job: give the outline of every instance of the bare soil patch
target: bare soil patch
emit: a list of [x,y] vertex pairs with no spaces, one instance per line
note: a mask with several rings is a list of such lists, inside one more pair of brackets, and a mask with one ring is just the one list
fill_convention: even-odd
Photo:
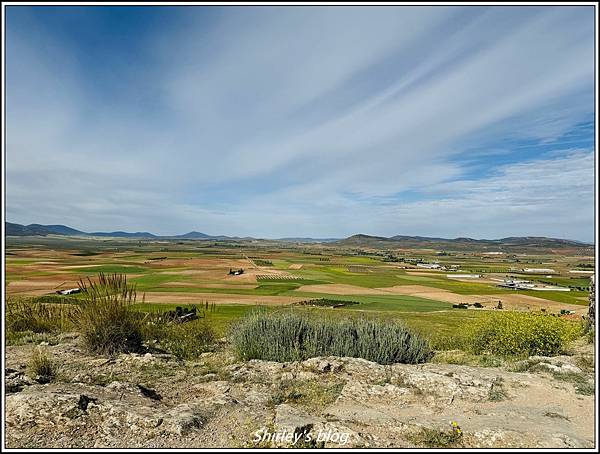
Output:
[[8,282],[6,285],[6,292],[8,295],[37,296],[55,292],[58,288],[73,287],[77,286],[78,281],[78,277],[71,275],[57,275],[55,276],[45,276],[41,279],[31,278],[27,278],[24,280],[19,280]]
[[475,283],[497,285],[498,283],[499,282],[488,278],[462,278],[448,277],[449,280],[454,281],[458,281],[468,283]]
[[[73,269],[86,268],[90,268],[103,266],[106,264],[94,264],[90,263],[90,264],[70,265],[64,265],[60,267],[63,269]],[[38,264],[41,263],[48,263],[46,262],[37,262]],[[57,262],[52,262],[55,263]]]
[[417,294],[424,293],[437,292],[441,292],[445,293],[452,294],[452,292],[445,290],[440,289],[436,289],[422,285],[397,285],[399,286],[385,287],[376,289],[384,292],[388,294],[391,293],[396,294],[418,296]]
[[[59,289],[78,287],[79,277],[81,276],[73,274],[59,274],[51,276],[44,276],[39,278],[33,277],[29,277],[22,280],[11,281],[6,284],[6,292],[8,295],[31,296],[39,296],[53,293]],[[140,274],[127,274],[128,279],[132,279],[141,276]]]
[[161,268],[182,267],[197,269],[210,269],[221,268],[225,269],[232,267],[244,268],[248,266],[248,260],[232,258],[218,258],[169,258],[151,263],[151,267],[157,269]]

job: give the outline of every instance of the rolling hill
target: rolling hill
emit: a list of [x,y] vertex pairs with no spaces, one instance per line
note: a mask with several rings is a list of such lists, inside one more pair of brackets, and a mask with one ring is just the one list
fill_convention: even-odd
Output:
[[61,235],[85,235],[84,232],[74,229],[64,225],[51,225],[31,224],[27,226],[15,223],[5,222],[5,232],[7,236],[45,236],[50,234]]
[[[492,240],[461,237],[452,239],[432,237],[397,235],[389,237],[357,234],[344,239],[327,238],[323,239],[305,237],[283,238],[275,239],[271,241],[306,243],[319,243],[358,248],[396,249],[413,249],[426,248],[440,250],[456,251],[473,249],[485,251],[510,252],[531,248],[538,249],[556,249],[575,248],[589,250],[593,250],[593,245],[578,241],[563,239],[527,236],[523,237],[510,237]],[[126,232],[122,231],[102,232],[85,232],[63,225],[48,225],[36,224],[24,225],[6,222],[5,231],[7,236],[44,236],[51,235],[123,238],[189,240],[249,241],[257,239],[250,237],[233,237],[221,235],[209,235],[195,230],[182,235],[162,236],[156,235],[149,232]]]
[[342,246],[385,249],[398,248],[410,249],[415,248],[427,248],[439,250],[470,250],[474,249],[493,252],[512,252],[529,248],[542,249],[563,249],[568,248],[593,249],[593,245],[579,241],[544,237],[511,237],[490,240],[486,239],[477,239],[461,237],[453,239],[430,237],[395,235],[391,237],[386,237],[357,234],[334,243]]

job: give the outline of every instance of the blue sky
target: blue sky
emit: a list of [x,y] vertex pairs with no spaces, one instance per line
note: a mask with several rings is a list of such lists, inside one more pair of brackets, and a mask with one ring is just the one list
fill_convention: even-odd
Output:
[[84,230],[148,230],[158,234],[175,234],[193,230],[214,234],[266,237],[302,236],[339,237],[360,233],[391,236],[398,234],[451,237],[496,238],[521,235],[594,240],[594,7],[38,7],[8,6],[6,10],[6,220],[22,223],[66,224]]

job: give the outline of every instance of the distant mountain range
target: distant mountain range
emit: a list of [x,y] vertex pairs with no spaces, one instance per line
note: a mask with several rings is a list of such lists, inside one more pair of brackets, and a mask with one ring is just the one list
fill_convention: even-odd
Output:
[[395,248],[429,248],[439,250],[464,250],[476,248],[481,250],[485,250],[501,252],[519,249],[534,248],[556,249],[563,248],[593,248],[592,244],[578,241],[544,237],[508,237],[494,240],[466,238],[462,237],[451,239],[430,237],[397,235],[390,237],[373,236],[361,234],[357,234],[337,242],[336,244],[352,247]]
[[300,237],[288,237],[284,238],[280,238],[276,240],[286,242],[307,243],[329,243],[336,242],[342,240],[339,238],[320,238]]
[[[126,232],[122,231],[104,232],[85,232],[63,225],[45,225],[37,224],[23,225],[15,223],[5,222],[5,234],[8,236],[43,236],[52,235],[75,236],[118,238],[159,239],[204,240],[253,240],[256,238],[248,237],[233,237],[222,235],[211,235],[200,232],[194,231],[179,235],[165,236],[156,235],[149,232]],[[282,238],[277,241],[308,243],[330,242],[340,240],[338,239],[290,238]]]
[[6,222],[5,225],[5,231],[6,235],[21,236],[35,236],[52,234],[61,235],[83,235],[84,233],[78,230],[62,225],[50,225],[32,224],[25,226],[24,225]]
[[[429,248],[439,250],[451,250],[476,249],[495,251],[508,251],[526,248],[543,248],[547,249],[568,248],[592,248],[593,245],[579,241],[542,237],[510,237],[493,240],[465,238],[461,237],[453,239],[430,237],[397,235],[390,237],[374,236],[362,234],[357,234],[344,239],[332,238],[325,238],[293,237],[273,239],[273,241],[304,243],[330,243],[347,247],[398,248]],[[149,232],[126,232],[122,231],[106,232],[85,232],[63,225],[46,225],[36,224],[24,225],[6,222],[5,227],[6,236],[39,236],[54,235],[123,238],[191,240],[257,240],[251,237],[232,237],[221,235],[210,235],[195,231],[180,235],[168,236],[155,235]]]
[[24,225],[7,222],[5,224],[5,232],[7,236],[40,236],[53,235],[76,236],[119,238],[160,239],[185,239],[208,240],[245,239],[251,239],[247,238],[228,237],[222,235],[214,236],[194,231],[182,235],[166,236],[161,236],[153,234],[149,232],[126,232],[122,231],[104,232],[85,232],[63,225],[46,225],[36,224]]

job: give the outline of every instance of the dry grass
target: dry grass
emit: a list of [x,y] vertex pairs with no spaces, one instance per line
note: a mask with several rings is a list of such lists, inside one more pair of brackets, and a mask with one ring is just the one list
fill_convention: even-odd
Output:
[[322,409],[333,403],[341,393],[344,383],[340,381],[324,382],[322,380],[311,379],[309,380],[286,380],[279,382],[270,400],[271,405],[278,405],[284,403],[291,403],[300,405],[312,411],[317,411]]
[[130,308],[136,301],[135,286],[127,284],[127,277],[123,274],[106,275],[100,272],[96,283],[88,279],[87,283],[82,280],[80,284],[83,296],[76,319],[78,329],[81,334],[85,347],[91,352],[101,354],[109,354],[140,351],[142,344],[141,321],[139,313]]
[[214,330],[206,319],[200,319],[182,323],[166,323],[162,322],[147,324],[143,329],[144,338],[154,343],[175,356],[180,359],[193,359],[198,357],[203,353],[209,351],[214,343],[216,335]]
[[27,372],[29,377],[41,383],[49,383],[56,375],[57,369],[56,365],[47,349],[40,346],[34,349],[27,365]]
[[15,333],[22,332],[45,333],[58,332],[67,330],[73,327],[72,319],[76,309],[73,305],[63,304],[48,304],[38,302],[37,298],[34,297],[30,298],[8,299],[6,305],[6,328],[7,332]]
[[456,448],[461,447],[462,437],[462,431],[456,426],[458,428],[453,428],[449,430],[445,430],[423,427],[416,433],[409,437],[409,440],[416,444],[429,448]]

